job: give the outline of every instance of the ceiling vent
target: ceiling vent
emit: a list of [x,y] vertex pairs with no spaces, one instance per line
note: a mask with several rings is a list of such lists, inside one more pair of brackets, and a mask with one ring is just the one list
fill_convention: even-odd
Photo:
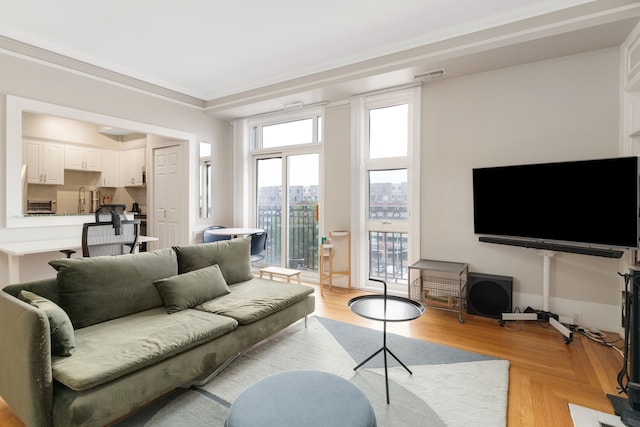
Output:
[[429,81],[435,79],[440,78],[444,76],[446,72],[444,68],[440,69],[438,69],[429,71],[427,72],[414,75],[414,80],[419,81]]
[[283,107],[284,110],[288,110],[301,108],[304,106],[304,102],[300,100],[295,100],[297,101],[294,101],[284,104]]

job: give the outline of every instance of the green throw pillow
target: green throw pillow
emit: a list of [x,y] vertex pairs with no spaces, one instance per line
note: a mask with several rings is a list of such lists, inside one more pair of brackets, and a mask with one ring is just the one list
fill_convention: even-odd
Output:
[[51,337],[51,351],[53,355],[60,356],[71,356],[75,348],[75,338],[73,326],[69,317],[65,311],[53,302],[28,291],[22,290],[20,294],[21,299],[44,312],[47,316],[49,321]]
[[169,314],[177,312],[185,309],[194,307],[215,298],[229,293],[230,291],[217,263],[216,265],[200,269],[163,279],[157,280],[154,283],[163,301]]
[[247,237],[222,241],[184,246],[177,246],[173,248],[177,254],[178,266],[178,273],[182,274],[188,272],[218,264],[225,280],[228,285],[231,285],[252,279],[250,254],[251,250],[251,239]]

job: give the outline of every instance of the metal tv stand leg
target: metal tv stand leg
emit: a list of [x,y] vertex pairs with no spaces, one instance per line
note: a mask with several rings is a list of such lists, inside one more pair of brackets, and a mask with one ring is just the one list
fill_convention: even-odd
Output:
[[554,256],[554,252],[547,250],[538,251],[543,257],[543,310],[533,310],[528,307],[524,313],[502,313],[501,318],[499,322],[502,327],[506,321],[513,320],[525,320],[546,321],[563,335],[565,344],[570,344],[573,339],[573,332],[558,321],[558,316],[549,311],[550,293],[550,258]]

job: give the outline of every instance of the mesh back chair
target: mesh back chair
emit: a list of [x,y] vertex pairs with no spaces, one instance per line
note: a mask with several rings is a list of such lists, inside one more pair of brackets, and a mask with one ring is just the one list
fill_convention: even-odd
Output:
[[209,233],[206,231],[224,228],[226,228],[225,226],[217,225],[212,225],[204,229],[203,234],[203,243],[207,243],[212,242],[224,240],[230,240],[232,236],[222,236]]
[[127,220],[126,205],[122,204],[110,204],[106,205],[101,205],[96,209],[95,214],[95,223],[106,222],[110,222],[113,224],[117,234],[119,234],[120,228],[120,223]]
[[116,225],[112,222],[105,222],[87,223],[83,224],[82,243],[83,257],[89,257],[126,254],[135,252],[137,247],[140,220],[122,220],[118,222],[119,234],[116,234]]
[[251,262],[256,262],[261,260],[266,257],[266,251],[267,231],[255,233],[250,235],[251,239]]

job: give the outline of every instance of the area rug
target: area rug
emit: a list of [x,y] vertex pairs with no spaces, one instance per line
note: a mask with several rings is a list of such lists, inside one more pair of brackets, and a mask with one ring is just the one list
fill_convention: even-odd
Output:
[[569,403],[569,408],[574,427],[624,427],[624,424],[618,416],[602,412],[571,403]]
[[400,360],[413,371],[411,375],[392,358],[388,356],[390,404],[386,403],[383,357],[381,352],[357,371],[353,368],[382,346],[382,332],[310,315],[306,329],[304,321],[300,321],[245,352],[226,368],[221,374],[205,385],[178,390],[118,423],[115,427],[223,426],[230,406],[242,391],[255,382],[271,374],[284,371],[310,369],[330,372],[349,380],[363,391],[370,401],[375,411],[378,427],[445,426],[506,426],[509,361],[391,334],[387,334],[387,345]]

